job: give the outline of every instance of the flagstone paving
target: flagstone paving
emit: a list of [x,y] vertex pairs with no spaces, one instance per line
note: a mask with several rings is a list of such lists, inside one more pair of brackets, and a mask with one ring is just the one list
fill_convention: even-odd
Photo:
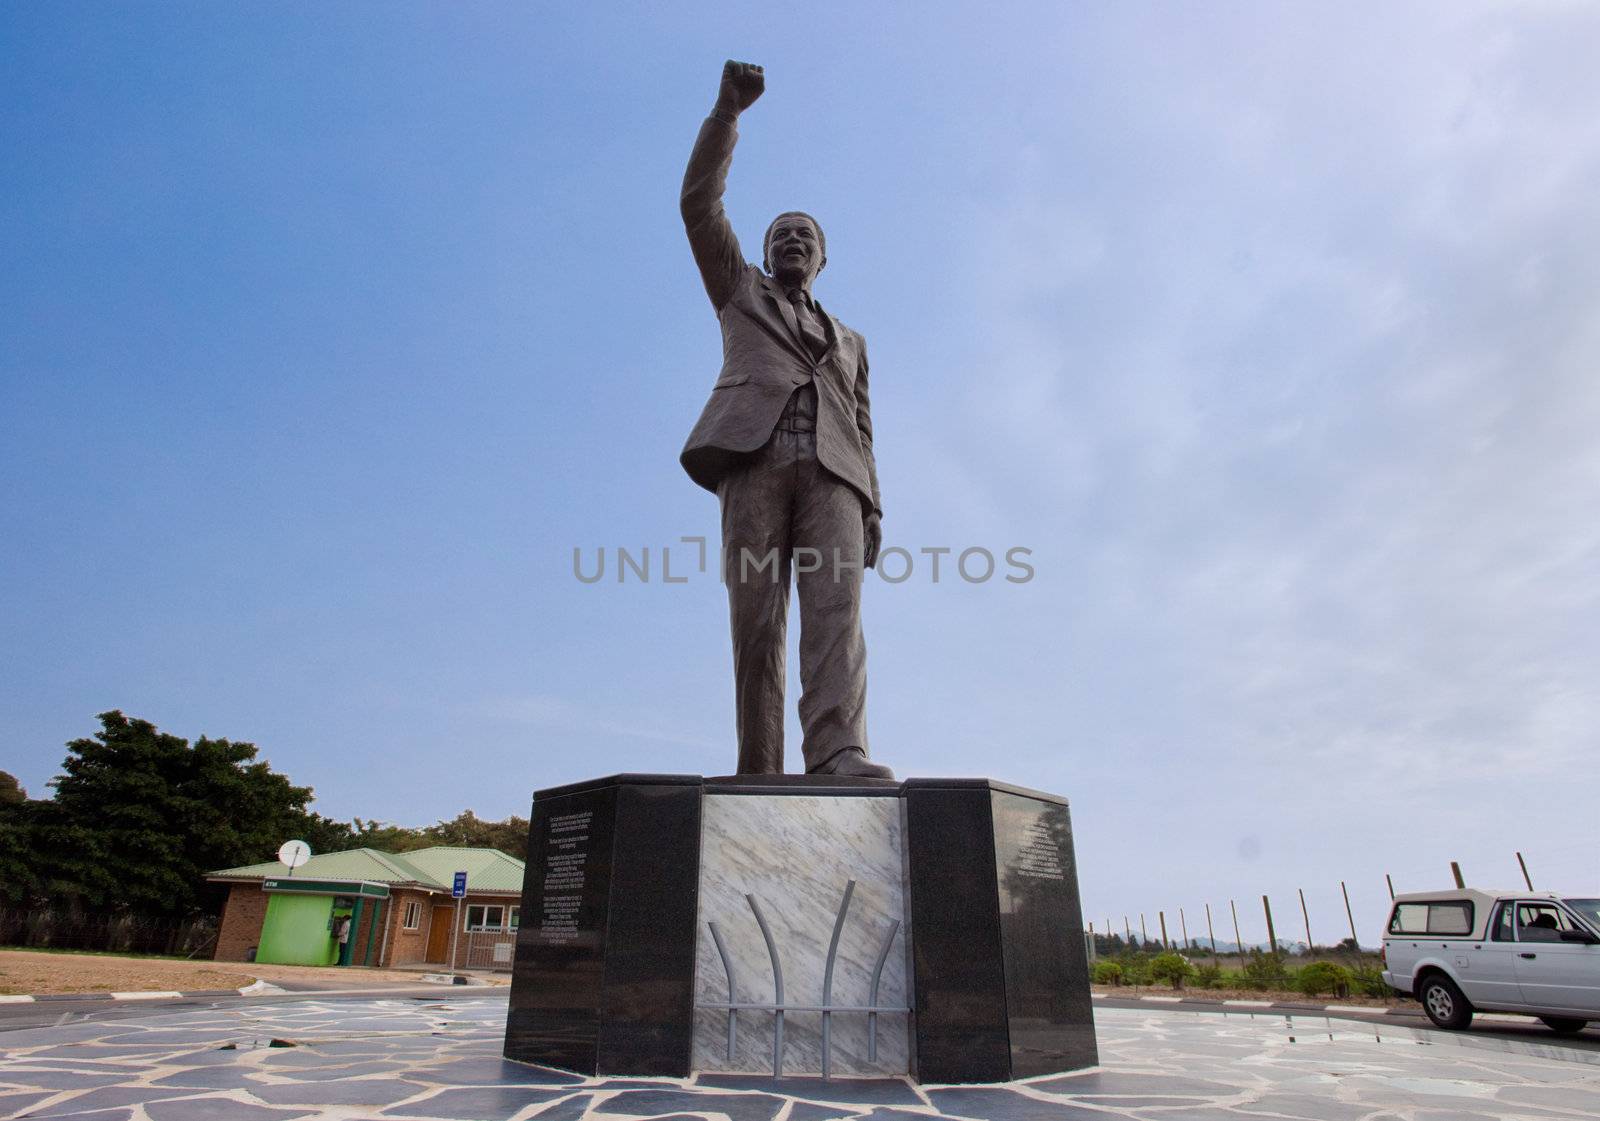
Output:
[[504,1061],[498,1054],[507,1004],[504,993],[423,1000],[318,1000],[220,1004],[202,1009],[151,1010],[136,1017],[0,1032],[0,1117],[136,1121],[395,1119],[399,1121],[619,1121],[630,1118],[698,1118],[713,1121],[917,1121],[931,1117],[1001,1121],[1293,1119],[1297,1121],[1453,1121],[1590,1118],[1600,1115],[1600,1052],[1308,1016],[1096,1009],[1103,1066],[1084,1072],[989,1086],[918,1086],[901,1079],[845,1080],[718,1075],[689,1080],[592,1078]]

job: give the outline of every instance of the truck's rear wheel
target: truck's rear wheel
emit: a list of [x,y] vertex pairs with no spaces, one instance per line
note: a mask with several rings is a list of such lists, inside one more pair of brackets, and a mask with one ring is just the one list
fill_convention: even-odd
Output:
[[1446,976],[1435,973],[1428,976],[1419,987],[1418,998],[1427,1016],[1436,1026],[1448,1030],[1463,1030],[1470,1024],[1474,1010],[1457,985]]
[[1582,1031],[1587,1025],[1587,1021],[1581,1019],[1562,1017],[1542,1016],[1538,1018],[1551,1030],[1559,1034],[1568,1035]]

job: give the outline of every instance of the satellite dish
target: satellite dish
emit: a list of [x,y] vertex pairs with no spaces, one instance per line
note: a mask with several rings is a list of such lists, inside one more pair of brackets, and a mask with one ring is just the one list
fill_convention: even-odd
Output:
[[310,846],[306,842],[299,840],[291,840],[284,843],[277,851],[277,859],[289,868],[291,873],[297,868],[305,864],[311,856]]

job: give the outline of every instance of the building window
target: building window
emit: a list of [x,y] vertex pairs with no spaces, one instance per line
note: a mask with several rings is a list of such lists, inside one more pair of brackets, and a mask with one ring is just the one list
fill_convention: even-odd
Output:
[[504,918],[505,908],[501,905],[469,905],[466,909],[466,922],[465,929],[470,932],[479,931],[500,930],[504,928]]
[[421,907],[420,902],[410,901],[405,904],[402,927],[406,930],[416,930],[420,927]]
[[520,906],[512,906],[509,910],[509,929],[515,931],[519,929],[520,911]]

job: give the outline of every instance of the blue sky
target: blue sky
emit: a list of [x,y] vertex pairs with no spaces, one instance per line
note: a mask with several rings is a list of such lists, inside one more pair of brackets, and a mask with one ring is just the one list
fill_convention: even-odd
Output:
[[[37,795],[96,712],[116,706],[179,734],[251,739],[329,813],[421,824],[459,812],[526,813],[532,789],[619,770],[724,774],[734,763],[725,601],[716,581],[579,584],[572,549],[652,549],[717,530],[715,502],[675,462],[719,365],[718,336],[676,214],[681,168],[726,56],[765,64],[769,92],[745,117],[727,204],[749,254],[774,212],[800,206],[821,218],[831,253],[817,296],[869,340],[886,537],[918,558],[910,580],[866,586],[872,746],[902,774],[986,774],[1072,799],[1087,911],[1098,921],[1238,900],[1249,939],[1265,892],[1287,932],[1303,886],[1319,941],[1342,934],[1341,878],[1372,942],[1389,872],[1403,890],[1441,885],[1456,858],[1476,883],[1514,884],[1520,848],[1541,886],[1600,891],[1600,519],[1600,122],[1600,8],[1557,4],[823,5],[783,18],[754,6],[8,5],[0,13],[0,422],[0,763]],[[1032,582],[932,580],[925,548],[1031,548]]]

